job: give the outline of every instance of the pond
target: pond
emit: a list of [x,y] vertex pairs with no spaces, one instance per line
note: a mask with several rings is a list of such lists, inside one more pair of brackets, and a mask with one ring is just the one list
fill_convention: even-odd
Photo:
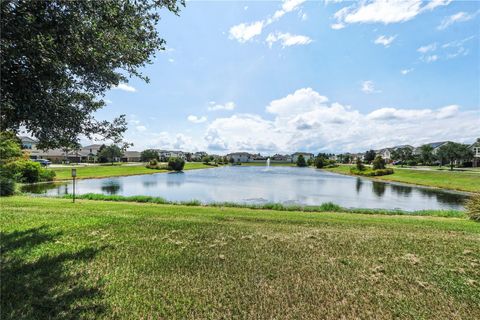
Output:
[[[271,202],[286,204],[317,205],[327,202],[332,202],[346,208],[368,208],[413,210],[432,209],[463,209],[463,201],[467,198],[464,194],[437,189],[375,181],[368,179],[337,174],[310,168],[283,167],[235,166],[228,166],[219,168],[195,170],[178,173],[164,173],[110,178],[77,180],[77,194],[94,193],[129,196],[136,195],[143,195],[161,197],[173,201],[199,200],[203,203],[220,202],[230,202],[256,204]],[[72,182],[62,182],[64,183],[28,185],[23,186],[22,192],[44,194],[52,196],[72,193]]]

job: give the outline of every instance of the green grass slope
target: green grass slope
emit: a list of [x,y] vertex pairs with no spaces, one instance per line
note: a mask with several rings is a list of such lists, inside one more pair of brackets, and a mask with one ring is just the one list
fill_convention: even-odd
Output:
[[428,217],[386,216],[339,213],[285,212],[236,208],[197,207],[81,200],[73,204],[68,199],[12,197],[1,199],[2,250],[1,319],[93,318],[114,319],[204,319],[235,318],[247,319],[392,318],[471,319],[480,318],[480,224],[465,219]]

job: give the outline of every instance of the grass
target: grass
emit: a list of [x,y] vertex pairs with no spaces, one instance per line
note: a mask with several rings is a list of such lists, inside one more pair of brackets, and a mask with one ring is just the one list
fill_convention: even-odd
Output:
[[285,212],[236,208],[198,207],[81,200],[74,204],[66,199],[15,197],[1,198],[2,252],[1,319],[97,319],[212,319],[227,318],[256,319],[383,318],[480,319],[480,224],[467,219],[300,212]]
[[[207,204],[203,204],[197,200],[184,201],[178,202],[166,200],[165,198],[139,195],[135,196],[109,195],[92,193],[87,194],[77,195],[76,199],[105,201],[122,202],[131,202],[161,204],[218,207],[239,208],[263,210],[290,211],[313,212],[342,212],[368,214],[391,215],[409,215],[426,216],[447,217],[466,218],[465,211],[455,210],[429,210],[407,211],[400,210],[378,209],[344,208],[331,202],[324,203],[317,206],[287,205],[279,203],[251,204],[246,204],[231,202],[220,202]],[[61,197],[68,199],[74,198],[70,193]]]
[[[480,193],[480,178],[477,173],[471,172],[449,171],[419,170],[415,170],[403,168],[395,168],[393,174],[382,176],[376,176],[375,179],[389,181],[393,181],[428,186],[454,190]],[[331,172],[350,175],[350,165],[341,165],[337,167],[325,169]]]
[[[167,172],[167,170],[158,170],[146,168],[144,165],[115,165],[113,166],[81,166],[77,167],[77,179],[102,178],[118,176],[126,176],[133,175],[150,174],[162,172]],[[71,167],[63,167],[59,168],[52,168],[56,173],[56,180],[71,180]],[[212,168],[212,166],[201,163],[194,162],[190,162],[185,164],[184,170],[202,169],[207,168]]]

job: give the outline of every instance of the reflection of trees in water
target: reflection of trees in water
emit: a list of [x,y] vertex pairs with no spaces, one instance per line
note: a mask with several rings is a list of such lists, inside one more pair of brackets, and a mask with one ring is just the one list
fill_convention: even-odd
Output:
[[409,197],[413,189],[412,187],[392,184],[390,185],[393,192],[401,196]]
[[60,196],[60,194],[69,193],[63,191],[67,190],[68,192],[68,184],[66,183],[39,183],[37,184],[29,184],[23,185],[20,187],[20,191],[24,193],[42,194],[46,194],[49,190],[57,189],[57,192]]
[[463,205],[465,201],[466,201],[468,197],[467,195],[451,193],[433,189],[422,188],[418,188],[419,192],[424,196],[431,198],[434,197],[439,202],[443,204],[456,205]]
[[357,176],[356,183],[356,190],[357,194],[360,193],[363,183],[363,181],[359,178]]
[[372,181],[372,189],[373,191],[378,197],[382,197],[384,194],[386,189],[386,185],[385,183],[376,181]]
[[119,182],[117,181],[107,181],[102,184],[101,189],[104,193],[106,193],[110,195],[115,195],[121,190],[121,186]]
[[149,187],[153,187],[157,185],[158,183],[158,181],[156,180],[148,180],[146,181],[142,181],[143,186],[147,188]]
[[182,185],[185,181],[185,176],[184,172],[171,172],[167,174],[167,182],[166,180],[167,186],[178,186]]

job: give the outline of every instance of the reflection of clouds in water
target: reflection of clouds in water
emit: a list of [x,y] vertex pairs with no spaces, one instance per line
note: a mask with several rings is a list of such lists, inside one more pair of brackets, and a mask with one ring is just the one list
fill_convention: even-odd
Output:
[[184,172],[172,172],[165,174],[167,175],[166,184],[169,186],[176,186],[176,187],[180,186],[185,183],[186,176]]
[[[332,202],[344,207],[353,207],[413,210],[430,209],[460,209],[465,196],[436,189],[428,189],[419,187],[374,181],[365,178],[340,175],[307,168],[303,169],[284,167],[271,167],[271,171],[265,172],[262,167],[237,166],[174,173],[99,179],[81,180],[77,182],[77,194],[92,193],[114,194],[128,196],[140,195],[159,196],[172,201],[187,201],[195,198],[203,203],[213,202],[262,203],[270,202],[305,205],[319,205],[326,202]],[[72,192],[72,182],[64,182],[60,184],[41,184],[22,188],[23,192],[42,193],[53,196]]]

